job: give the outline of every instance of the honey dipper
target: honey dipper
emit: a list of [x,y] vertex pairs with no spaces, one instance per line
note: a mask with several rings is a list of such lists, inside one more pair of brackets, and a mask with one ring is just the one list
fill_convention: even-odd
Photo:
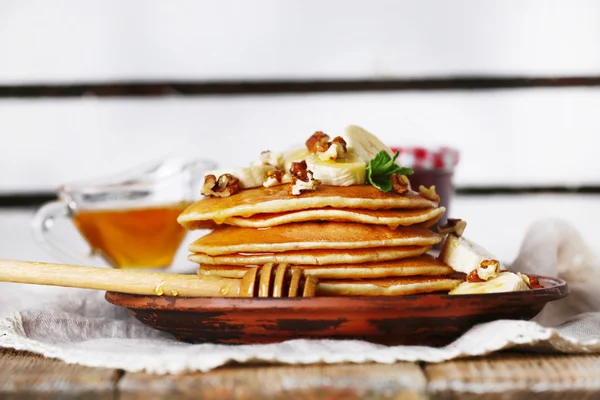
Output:
[[166,296],[205,297],[310,297],[314,296],[318,282],[316,278],[304,274],[302,269],[284,264],[270,264],[249,268],[242,279],[211,277],[200,277],[196,275],[175,274],[118,269],[79,266],[26,261],[0,260],[0,281],[22,283],[103,290],[131,294]]

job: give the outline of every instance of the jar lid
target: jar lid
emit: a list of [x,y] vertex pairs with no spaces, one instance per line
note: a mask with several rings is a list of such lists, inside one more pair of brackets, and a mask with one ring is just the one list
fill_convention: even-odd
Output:
[[411,168],[432,169],[453,170],[459,161],[459,151],[453,148],[447,147],[429,148],[414,146],[405,146],[401,147],[392,147],[393,152],[399,150],[399,155],[398,160],[402,166]]

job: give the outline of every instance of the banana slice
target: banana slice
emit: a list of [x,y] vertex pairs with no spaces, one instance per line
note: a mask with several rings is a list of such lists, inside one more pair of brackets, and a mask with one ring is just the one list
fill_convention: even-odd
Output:
[[380,151],[385,150],[390,156],[394,156],[392,150],[374,135],[362,128],[354,125],[346,127],[345,132],[342,136],[346,142],[348,148],[353,148],[355,151],[359,159],[366,163],[373,159]]
[[[456,271],[468,274],[472,271],[480,267],[482,262],[488,260],[497,260],[497,258],[484,248],[473,242],[467,239],[463,236],[459,237],[454,234],[448,234],[444,242],[442,249],[438,258],[443,262],[451,267]],[[501,264],[499,269],[505,269]]]
[[359,158],[353,148],[349,149],[345,159],[331,160],[323,160],[314,153],[306,157],[307,168],[313,172],[313,177],[325,185],[340,186],[358,185],[366,183],[366,163]]
[[464,282],[448,293],[451,295],[478,294],[495,293],[528,290],[529,286],[525,282],[519,275],[511,272],[502,272],[496,277],[484,282]]
[[239,179],[242,189],[248,189],[262,186],[268,171],[272,171],[276,169],[273,165],[262,165],[252,165],[249,167],[244,168],[220,170],[210,171],[205,174],[205,176],[211,174],[218,178],[220,176],[224,174],[230,174]]

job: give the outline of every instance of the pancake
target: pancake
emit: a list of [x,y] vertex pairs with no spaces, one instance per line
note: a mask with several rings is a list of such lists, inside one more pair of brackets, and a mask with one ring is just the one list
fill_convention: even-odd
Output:
[[242,253],[213,256],[208,255],[204,253],[196,253],[188,256],[188,260],[204,265],[259,265],[269,263],[285,263],[297,265],[316,265],[349,264],[400,259],[422,255],[430,249],[430,246],[400,246],[396,247],[389,247],[362,249],[341,249],[302,250],[274,253]]
[[426,293],[441,291],[447,292],[453,289],[460,284],[464,280],[445,277],[406,277],[402,278],[392,278],[361,280],[319,280],[317,291],[317,296],[396,296]]
[[392,230],[385,226],[335,222],[307,222],[303,223],[288,224],[264,229],[245,228],[226,226],[215,230],[191,243],[189,247],[190,252],[203,253],[213,256],[226,254],[243,253],[279,252],[310,249],[349,249],[379,247],[412,246],[432,246],[442,241],[442,236],[428,229],[419,227],[402,227]]
[[[372,263],[350,264],[343,264],[323,266],[300,266],[306,275],[313,276],[319,279],[354,279],[377,278],[405,276],[436,276],[449,275],[455,272],[453,269],[430,255],[426,254],[419,257]],[[242,278],[248,270],[248,266],[216,265],[201,265],[198,270],[199,276],[215,276],[227,278]]]
[[311,191],[295,196],[288,193],[288,185],[280,185],[274,187],[266,188],[262,187],[258,188],[243,190],[231,196],[222,198],[206,197],[188,207],[178,218],[178,222],[187,229],[194,229],[192,222],[212,220],[219,224],[232,217],[241,217],[246,218],[256,214],[285,212],[328,207],[354,209],[396,209],[437,208],[439,204],[420,196],[417,192],[410,191],[402,195],[391,192],[385,193],[370,185],[360,185],[343,187],[322,185],[315,191]]
[[[327,221],[350,222],[379,225],[385,225],[393,229],[399,226],[419,225],[426,228],[434,225],[445,212],[445,208],[410,209],[398,209],[378,210],[323,208],[277,213],[256,214],[249,217],[232,217],[225,220],[222,224],[252,228],[266,228],[291,223],[314,221]],[[185,224],[190,229],[215,229],[220,226],[211,220],[207,221],[192,221]]]

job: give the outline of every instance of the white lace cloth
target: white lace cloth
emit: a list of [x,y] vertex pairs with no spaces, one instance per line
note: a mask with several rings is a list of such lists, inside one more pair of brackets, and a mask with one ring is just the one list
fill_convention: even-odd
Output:
[[[503,320],[478,325],[448,346],[440,348],[417,346],[383,346],[360,341],[310,340],[293,340],[278,344],[262,345],[246,345],[190,344],[178,342],[169,335],[147,328],[136,320],[125,310],[104,302],[103,293],[71,289],[56,289],[45,295],[38,289],[38,295],[32,299],[33,289],[13,284],[4,284],[0,297],[0,309],[6,317],[0,318],[0,346],[29,351],[77,364],[159,373],[174,373],[186,371],[206,371],[231,362],[270,362],[294,364],[356,362],[392,363],[400,360],[438,362],[460,357],[480,355],[511,347],[525,348],[536,351],[575,352],[600,352],[600,312],[593,312],[600,309],[600,265],[573,228],[559,221],[544,221],[532,226],[512,269],[519,271],[548,275],[560,276],[569,282],[571,293],[566,299],[549,304],[534,322]],[[22,311],[9,312],[16,308]]]

